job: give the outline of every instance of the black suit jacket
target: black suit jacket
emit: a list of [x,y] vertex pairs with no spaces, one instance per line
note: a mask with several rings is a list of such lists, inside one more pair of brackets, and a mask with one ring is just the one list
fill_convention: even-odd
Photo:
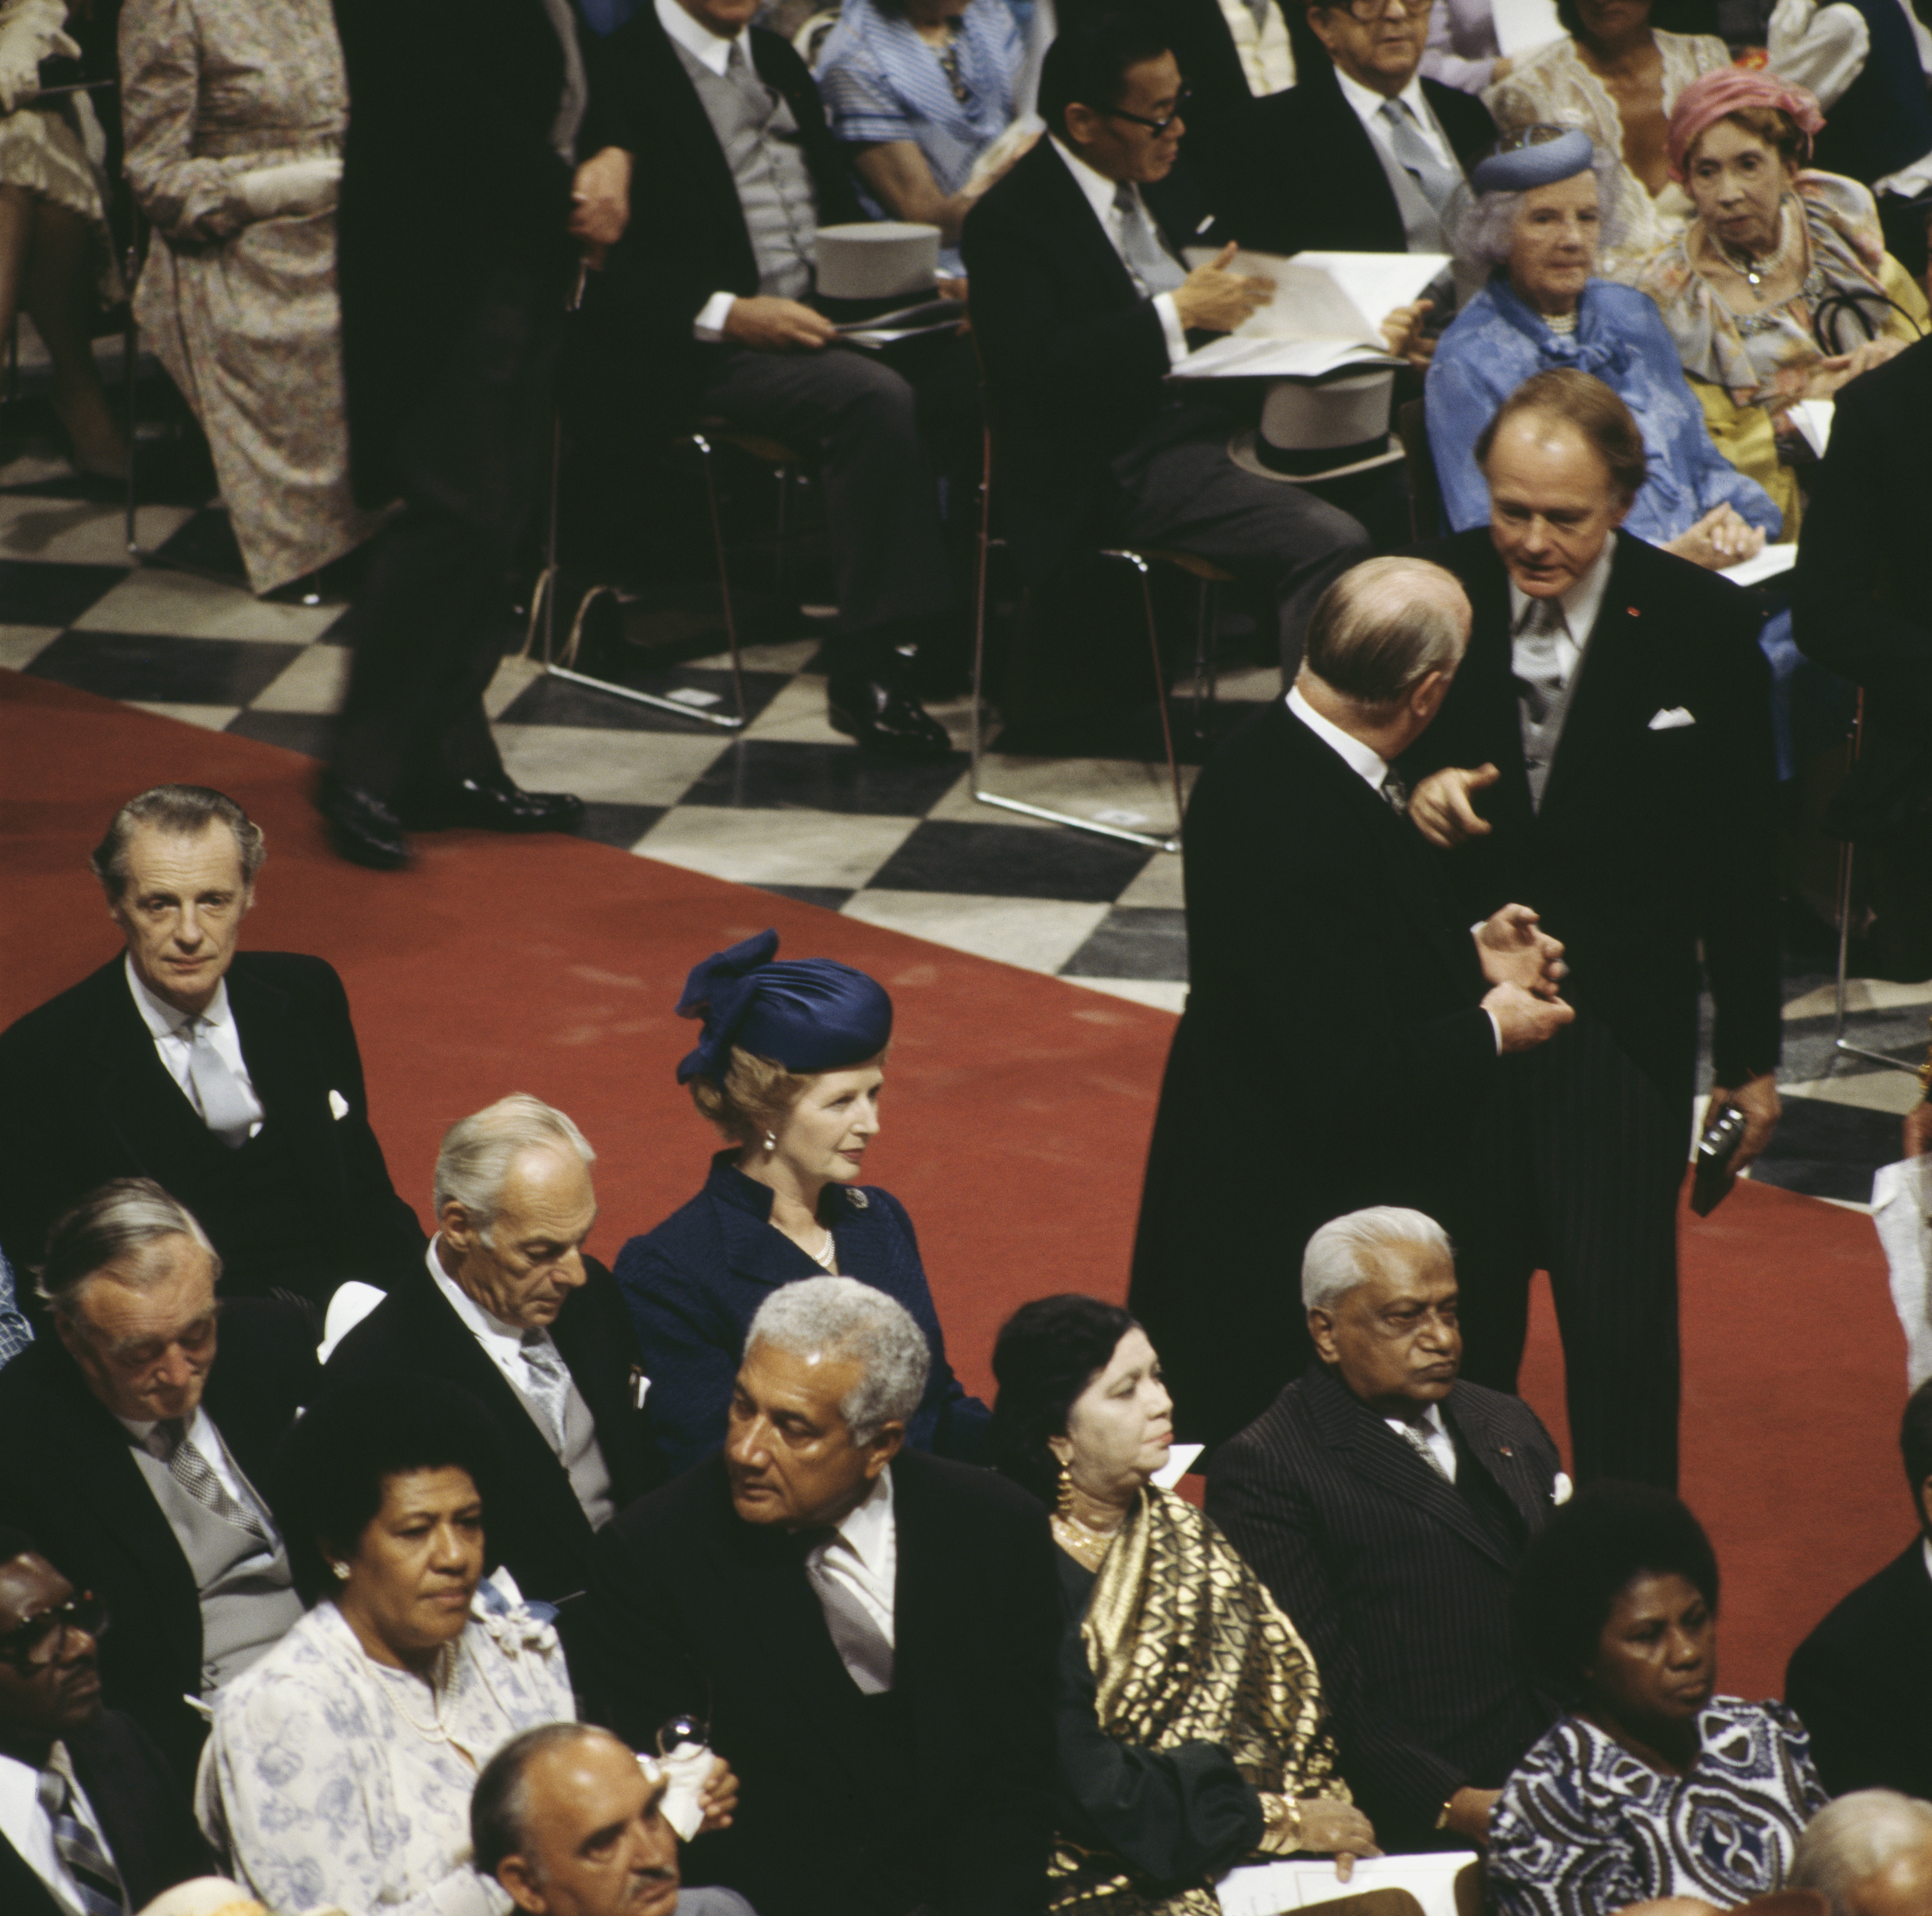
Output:
[[1920,1540],[1916,1537],[1898,1558],[1841,1600],[1797,1648],[1788,1666],[1784,1696],[1810,1734],[1813,1754],[1825,1787],[1833,1797],[1869,1788],[1886,1788],[1921,1799],[1932,1793],[1932,1585]]
[[[281,1285],[324,1301],[340,1281],[356,1276],[380,1285],[422,1255],[422,1236],[413,1213],[394,1192],[369,1120],[359,1054],[341,980],[324,960],[302,955],[241,952],[233,959],[226,982],[249,1075],[266,1114],[260,1144],[272,1141],[295,1183],[298,1202],[266,1213],[238,1203],[231,1153],[207,1129],[160,1061],[128,985],[120,956],[0,1033],[0,1077],[9,1093],[0,1103],[0,1245],[19,1270],[40,1265],[47,1229],[62,1212],[110,1178],[152,1177],[190,1210],[224,1259],[224,1294],[252,1294]],[[349,1107],[340,1120],[332,1114],[332,1091]]]
[[[706,357],[722,349],[695,342],[692,325],[708,299],[720,291],[748,298],[758,293],[760,275],[730,169],[694,85],[650,5],[642,7],[603,45],[598,63],[600,135],[633,153],[636,165],[630,224],[600,284],[592,287],[604,342],[622,363],[655,382],[663,403],[682,405],[681,384],[700,373]],[[864,217],[844,149],[830,135],[815,82],[788,40],[760,27],[750,32],[754,70],[790,106],[815,190],[819,225],[850,223]]]
[[[1471,644],[1439,716],[1402,763],[1411,784],[1439,766],[1498,766],[1502,779],[1475,801],[1494,830],[1449,855],[1448,863],[1472,917],[1513,901],[1532,905],[1568,948],[1565,998],[1602,1021],[1676,1109],[1693,1095],[1700,957],[1715,1007],[1714,1071],[1726,1086],[1776,1066],[1780,1040],[1774,767],[1768,667],[1756,641],[1762,615],[1750,597],[1715,575],[1621,532],[1600,610],[1575,686],[1540,809],[1532,810],[1514,682],[1508,578],[1486,526],[1417,549],[1461,579],[1474,611]],[[1652,719],[1682,708],[1695,723],[1652,730]]]
[[1808,657],[1864,689],[1866,729],[1858,764],[1835,807],[1835,816],[1860,839],[1884,838],[1916,814],[1922,830],[1932,803],[1932,559],[1925,533],[1932,520],[1932,474],[1924,454],[1932,432],[1932,344],[1922,340],[1840,390],[1828,445],[1802,526],[1792,595],[1795,637]]
[[[1211,758],[1192,793],[1184,828],[1190,991],[1171,1054],[1150,1153],[1130,1300],[1160,1350],[1181,1435],[1217,1442],[1257,1417],[1310,1355],[1297,1279],[1305,1238],[1328,1219],[1373,1202],[1412,1204],[1440,1218],[1462,1246],[1479,1236],[1481,1206],[1462,1152],[1502,1073],[1492,1026],[1478,1003],[1486,989],[1468,925],[1420,839],[1327,744],[1277,700],[1244,725]],[[1271,1175],[1232,1172],[1226,1152],[1230,1137],[1267,1139]]]
[[[1343,1774],[1387,1850],[1434,1846],[1436,1816],[1457,1788],[1497,1789],[1555,1714],[1521,1678],[1514,1653],[1509,1603],[1517,1555],[1479,1520],[1461,1489],[1450,1484],[1318,1363],[1284,1390],[1263,1416],[1216,1453],[1208,1473],[1206,1508],[1259,1576],[1310,1647],[1334,1718]],[[1523,1542],[1548,1521],[1561,1459],[1538,1418],[1520,1399],[1461,1381],[1444,1402],[1444,1417],[1458,1440],[1459,1471],[1483,1468],[1520,1519]]]
[[[484,1407],[499,1436],[505,1478],[499,1500],[486,1512],[486,1531],[493,1559],[506,1564],[525,1596],[553,1603],[584,1590],[590,1576],[594,1535],[563,1465],[507,1380],[432,1279],[421,1258],[413,1272],[400,1279],[384,1301],[340,1342],[323,1372],[325,1390],[382,1375],[430,1375],[462,1387]],[[633,1406],[635,1339],[621,1294],[606,1268],[586,1258],[585,1284],[568,1296],[550,1333],[592,1416],[611,1480],[613,1508],[620,1510],[662,1478],[641,1413]]]
[[794,1540],[736,1516],[722,1459],[710,1459],[620,1515],[599,1540],[598,1575],[585,1615],[566,1611],[567,1648],[591,1717],[647,1750],[660,1723],[680,1711],[702,1715],[744,1785],[734,1827],[692,1847],[686,1876],[736,1888],[765,1916],[901,1916],[922,1905],[946,1916],[1030,1916],[1042,1909],[1052,1812],[1052,1723],[1060,1608],[1045,1511],[993,1473],[906,1451],[892,1465],[898,1541],[894,1690],[883,1698],[862,1696],[838,1660]]
[[[1116,495],[1108,463],[1148,433],[1168,401],[1168,354],[1160,316],[1138,289],[1064,160],[1044,136],[968,214],[961,245],[970,280],[971,318],[984,369],[996,445],[995,508],[1022,573],[1034,581],[1048,575],[1081,541],[1096,540]],[[1180,169],[1144,197],[1172,251],[1210,240],[1215,223],[1195,184]]]
[[[1294,88],[1258,103],[1241,124],[1243,193],[1230,213],[1242,243],[1259,250],[1287,254],[1304,250],[1404,252],[1408,243],[1399,207],[1370,135],[1343,94],[1326,55]],[[1496,139],[1495,124],[1479,99],[1424,77],[1421,89],[1459,162],[1466,171]]]
[[[190,1567],[139,1468],[126,1430],[92,1395],[64,1347],[50,1330],[0,1372],[0,1520],[24,1528],[76,1589],[92,1590],[108,1603],[113,1625],[101,1641],[100,1666],[106,1702],[134,1717],[160,1746],[178,1776],[191,1778],[206,1732],[204,1723],[181,1699],[201,1690],[202,1637],[198,1595]],[[260,1493],[269,1496],[272,1459],[299,1406],[310,1401],[318,1375],[310,1332],[299,1309],[276,1300],[240,1299],[226,1303],[202,1402],[236,1462]]]
[[[102,1710],[81,1729],[62,1739],[134,1909],[138,1910],[170,1887],[208,1873],[213,1862],[193,1816],[188,1794],[152,1741],[132,1719],[114,1710]],[[11,1916],[66,1916],[65,1910],[11,1844],[0,1836],[0,1906]]]

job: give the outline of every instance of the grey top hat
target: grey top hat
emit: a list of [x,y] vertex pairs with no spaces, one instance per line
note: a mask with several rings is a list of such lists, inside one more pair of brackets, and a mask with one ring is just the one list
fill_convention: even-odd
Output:
[[870,301],[929,293],[934,288],[940,240],[940,229],[929,224],[878,220],[820,227],[817,233],[816,289],[822,297],[836,300]]
[[1235,463],[1257,476],[1293,483],[1337,478],[1390,464],[1403,456],[1388,431],[1395,368],[1360,363],[1344,366],[1316,378],[1283,378],[1273,382],[1264,400],[1258,426],[1236,433],[1228,449]]

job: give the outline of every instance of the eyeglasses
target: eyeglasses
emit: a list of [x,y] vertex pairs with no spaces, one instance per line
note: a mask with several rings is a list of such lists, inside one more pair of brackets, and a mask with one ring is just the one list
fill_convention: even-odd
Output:
[[42,1612],[12,1631],[0,1636],[0,1659],[24,1675],[50,1666],[64,1648],[68,1631],[75,1630],[96,1639],[106,1633],[110,1621],[106,1603],[90,1591],[71,1600],[67,1604]]
[[1157,136],[1164,135],[1178,119],[1191,98],[1191,89],[1184,87],[1176,96],[1172,109],[1165,116],[1157,119],[1130,113],[1118,109],[1108,109],[1106,116],[1119,118],[1148,129]]
[[[1384,17],[1396,0],[1316,0],[1330,10],[1346,11],[1360,24],[1373,24]],[[1402,11],[1408,18],[1426,17],[1430,10],[1429,0],[1401,0]]]

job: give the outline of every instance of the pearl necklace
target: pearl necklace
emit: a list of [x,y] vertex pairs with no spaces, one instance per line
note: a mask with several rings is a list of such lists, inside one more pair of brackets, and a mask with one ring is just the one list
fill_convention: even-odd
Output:
[[1766,295],[1762,289],[1764,282],[1782,269],[1787,259],[1796,231],[1796,223],[1786,219],[1785,207],[1780,204],[1777,242],[1770,253],[1760,259],[1746,253],[1741,256],[1720,238],[1718,241],[1720,252],[1732,271],[1744,279],[1761,301]]
[[829,1273],[836,1275],[836,1253],[835,1234],[830,1227],[826,1229],[825,1242],[818,1252],[808,1252],[818,1264]]
[[379,1678],[384,1693],[396,1715],[427,1743],[451,1742],[449,1734],[442,1720],[442,1698],[454,1671],[454,1645],[446,1644],[439,1651],[432,1672],[427,1680],[432,1702],[432,1720],[427,1726],[414,1717],[402,1701],[400,1684],[386,1678]]
[[1565,314],[1543,314],[1546,324],[1552,332],[1559,335],[1572,335],[1577,329],[1578,314],[1574,310]]

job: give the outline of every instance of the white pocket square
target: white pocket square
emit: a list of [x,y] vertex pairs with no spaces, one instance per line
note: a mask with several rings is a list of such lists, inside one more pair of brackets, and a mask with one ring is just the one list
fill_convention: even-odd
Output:
[[347,1102],[337,1090],[331,1089],[328,1093],[328,1100],[332,1117],[338,1122],[349,1114],[350,1108]]
[[1658,710],[1648,722],[1648,730],[1656,731],[1689,727],[1696,723],[1694,715],[1687,708],[1679,707]]
[[1559,1470],[1555,1475],[1551,1494],[1552,1504],[1559,1506],[1568,1501],[1573,1494],[1574,1488],[1572,1480],[1567,1474]]

